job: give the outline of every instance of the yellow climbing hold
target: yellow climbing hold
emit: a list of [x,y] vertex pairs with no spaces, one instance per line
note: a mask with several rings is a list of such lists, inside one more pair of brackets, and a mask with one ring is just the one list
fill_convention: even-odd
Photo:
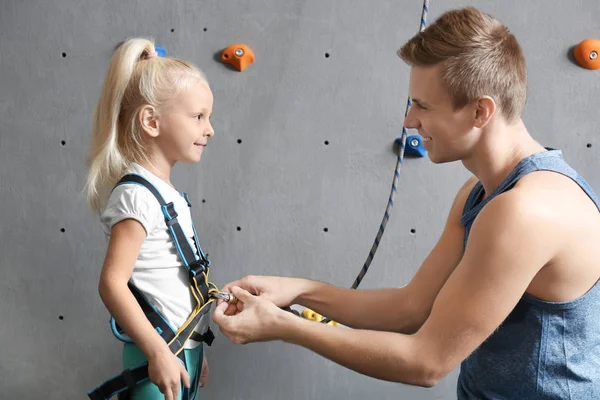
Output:
[[309,320],[316,321],[318,321],[317,322],[322,320],[322,316],[316,312],[308,308],[304,310],[302,314],[304,318]]
[[[305,319],[311,320],[314,321],[319,322],[323,320],[323,316],[316,312],[310,309],[307,308],[303,310],[302,315]],[[328,324],[326,325],[335,326],[340,326],[338,325],[340,324],[335,321],[330,321],[326,323]]]

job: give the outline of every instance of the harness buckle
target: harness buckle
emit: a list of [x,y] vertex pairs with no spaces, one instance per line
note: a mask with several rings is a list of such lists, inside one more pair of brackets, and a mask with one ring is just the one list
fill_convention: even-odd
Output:
[[189,266],[189,273],[190,279],[195,278],[202,272],[207,273],[209,264],[205,261],[200,259],[192,262]]
[[173,225],[171,224],[173,223],[169,224],[169,221],[176,220],[178,216],[178,214],[175,210],[173,202],[171,202],[161,207],[163,210],[163,214],[165,217],[166,221],[168,225]]
[[211,346],[215,338],[214,334],[210,328],[208,328],[208,329],[205,333],[201,335],[197,332],[193,332],[190,338],[195,341],[200,342],[204,342],[209,346]]

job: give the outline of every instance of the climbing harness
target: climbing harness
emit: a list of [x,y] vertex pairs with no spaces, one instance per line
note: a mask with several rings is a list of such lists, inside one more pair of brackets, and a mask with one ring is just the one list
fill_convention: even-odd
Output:
[[[137,184],[146,188],[153,194],[160,204],[169,232],[175,244],[179,256],[183,262],[188,273],[189,287],[196,303],[194,308],[184,323],[178,330],[174,329],[158,311],[131,282],[127,283],[129,288],[141,307],[145,315],[154,328],[168,345],[172,353],[180,359],[184,366],[187,365],[185,353],[183,348],[188,339],[206,343],[210,346],[215,337],[209,327],[207,332],[201,335],[194,331],[202,316],[208,312],[211,305],[220,294],[218,288],[208,280],[210,262],[201,249],[196,231],[192,223],[195,244],[197,251],[193,250],[184,233],[177,219],[178,215],[172,202],[167,204],[156,188],[143,177],[133,174],[127,174],[121,178],[115,187],[125,184]],[[120,398],[126,398],[130,390],[140,383],[148,379],[148,362],[146,361],[131,369],[126,369],[88,393],[90,400],[107,400],[118,394]],[[123,342],[133,343],[112,316],[110,322],[111,328],[115,337]],[[183,387],[183,400],[193,399],[190,390]],[[182,193],[189,207],[191,207],[187,194]]]
[[[389,219],[390,211],[394,204],[394,200],[397,190],[397,185],[403,161],[407,138],[407,128],[403,126],[401,138],[395,140],[399,145],[399,152],[393,180],[392,187],[387,206],[375,240],[366,261],[351,287],[351,289],[356,289],[360,284],[368,270],[378,247]],[[420,27],[419,31],[422,32],[426,27],[429,8],[429,0],[424,0]],[[411,143],[408,145],[414,148],[421,142],[417,143],[420,139],[416,137],[411,137]],[[405,112],[405,118],[412,103],[409,95]],[[329,318],[325,318],[319,321],[326,324],[331,321]]]

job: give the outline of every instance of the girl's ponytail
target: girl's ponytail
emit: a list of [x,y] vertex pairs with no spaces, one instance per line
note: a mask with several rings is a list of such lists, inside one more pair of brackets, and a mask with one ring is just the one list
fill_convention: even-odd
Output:
[[131,162],[121,152],[119,144],[119,121],[123,97],[136,67],[136,63],[142,58],[155,55],[155,48],[153,43],[146,39],[130,39],[122,44],[116,51],[112,57],[106,74],[100,97],[96,106],[93,118],[91,147],[88,158],[88,174],[86,188],[88,201],[93,209],[99,213],[105,200],[102,198],[110,187],[128,167]]

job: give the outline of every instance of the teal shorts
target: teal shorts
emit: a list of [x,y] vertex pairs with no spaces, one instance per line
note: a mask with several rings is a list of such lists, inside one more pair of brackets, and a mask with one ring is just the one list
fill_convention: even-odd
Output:
[[[203,358],[203,343],[192,349],[184,349],[186,364],[186,369],[190,377],[189,400],[197,399],[198,385],[199,387]],[[132,400],[164,400],[164,396],[160,391],[158,387],[149,380],[146,380],[135,387],[125,399]],[[133,343],[124,343],[123,354],[122,358],[123,362],[123,368],[133,368],[146,361],[146,359],[142,351]],[[180,389],[178,400],[182,400],[183,393],[185,388],[182,382]]]

